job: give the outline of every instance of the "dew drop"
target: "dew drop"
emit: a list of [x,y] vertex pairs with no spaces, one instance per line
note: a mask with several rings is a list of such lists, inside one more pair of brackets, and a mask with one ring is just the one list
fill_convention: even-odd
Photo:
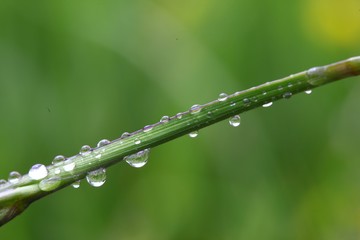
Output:
[[48,171],[46,167],[44,165],[40,164],[34,164],[30,169],[28,173],[29,177],[35,180],[39,180],[44,178],[48,175]]
[[6,184],[8,182],[6,180],[2,179],[0,181],[0,186]]
[[189,136],[192,138],[194,138],[198,136],[198,131],[194,131],[190,133],[189,132]]
[[268,107],[272,106],[273,103],[271,102],[269,102],[262,105],[264,107]]
[[160,120],[161,123],[165,123],[169,122],[170,118],[169,116],[163,116]]
[[107,145],[110,144],[110,141],[106,139],[104,139],[100,140],[97,144],[97,147],[102,147]]
[[128,132],[124,132],[121,136],[121,138],[126,138],[132,135]]
[[72,185],[72,187],[76,189],[80,187],[80,185],[81,181],[79,180],[77,181],[75,181]]
[[218,99],[220,101],[226,101],[228,99],[228,95],[225,93],[220,93]]
[[247,98],[244,98],[242,101],[244,106],[247,107],[249,107],[251,105],[251,101]]
[[312,90],[306,90],[305,93],[309,95],[310,94],[312,93]]
[[11,171],[13,172],[10,172],[8,179],[9,182],[13,184],[18,182],[20,180],[21,176],[21,174],[20,173],[16,171]]
[[55,189],[59,186],[61,182],[61,178],[59,177],[50,177],[52,178],[43,179],[39,184],[39,188],[43,191],[51,191]]
[[85,146],[82,146],[79,153],[81,154],[79,155],[85,156],[89,155],[91,152],[92,148],[88,145],[83,145]]
[[62,155],[59,155],[55,156],[52,162],[52,164],[56,165],[55,164],[63,163],[61,162],[65,161],[65,157]]
[[61,173],[61,169],[60,168],[56,168],[54,171],[55,174],[60,174]]
[[134,141],[135,144],[137,145],[141,143],[141,140],[138,138],[137,137]]
[[182,113],[177,113],[176,116],[177,119],[181,119],[182,117]]
[[286,99],[287,99],[291,98],[292,94],[291,92],[287,92],[283,94],[282,97]]
[[190,109],[190,113],[192,114],[196,114],[200,112],[201,110],[201,106],[197,104],[193,105]]
[[106,169],[102,168],[101,168],[94,171],[88,172],[86,179],[89,184],[94,187],[99,187],[103,185],[105,183],[106,179]]
[[229,105],[232,107],[236,106],[236,104],[237,103],[233,102]]
[[71,159],[69,159],[65,161],[64,164],[63,169],[67,172],[68,172],[72,171],[75,167],[75,162]]
[[241,120],[240,116],[238,115],[234,115],[236,116],[231,117],[229,120],[230,125],[234,127],[236,127],[240,126]]
[[144,166],[147,163],[150,151],[150,149],[147,149],[140,151],[137,153],[124,157],[124,160],[131,166],[136,168],[140,168]]
[[147,125],[143,128],[143,132],[148,132],[152,130],[153,128],[153,126],[151,125]]

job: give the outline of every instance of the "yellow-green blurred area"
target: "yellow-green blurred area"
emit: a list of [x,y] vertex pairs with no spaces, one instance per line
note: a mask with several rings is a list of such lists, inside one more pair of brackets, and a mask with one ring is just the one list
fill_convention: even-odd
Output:
[[[0,6],[0,178],[7,178],[10,171],[16,170],[25,175],[34,163],[50,164],[55,155],[74,156],[85,143],[94,146],[101,138],[116,139],[125,131],[131,132],[158,121],[164,115],[173,115],[190,107],[216,99],[220,92],[231,93],[317,66],[327,64],[360,54],[360,2],[356,0],[223,0],[171,0],[31,1],[1,0]],[[184,239],[242,239],[279,240],[284,239],[351,240],[360,238],[360,78],[355,78],[316,89],[310,95],[302,94],[275,103],[269,108],[258,109],[242,114],[242,125],[235,129],[225,122],[203,129],[195,140],[186,136],[152,149],[148,163],[144,168],[135,169],[122,162],[108,169],[106,184],[100,188],[93,188],[83,181],[79,189],[66,188],[34,203],[21,215],[0,229],[0,239],[103,239],[151,240]]]

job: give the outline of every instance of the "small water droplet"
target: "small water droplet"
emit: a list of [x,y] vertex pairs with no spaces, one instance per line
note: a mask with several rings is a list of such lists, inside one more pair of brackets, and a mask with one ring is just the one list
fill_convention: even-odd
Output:
[[268,92],[264,91],[263,90],[262,95],[266,95],[267,93]]
[[309,95],[310,94],[312,93],[312,90],[306,90],[305,93]]
[[153,126],[151,125],[147,125],[143,128],[143,132],[148,132],[152,130],[153,128]]
[[255,97],[251,97],[250,100],[255,103],[258,101],[257,97],[253,96]]
[[65,161],[64,164],[63,169],[67,172],[68,172],[72,171],[75,167],[75,162],[71,159],[69,159]]
[[13,172],[10,172],[8,179],[9,182],[13,184],[18,182],[20,180],[21,176],[21,174],[20,173],[16,171],[11,171]]
[[56,168],[54,171],[55,174],[60,174],[61,173],[61,169],[60,168]]
[[126,138],[132,135],[128,132],[124,132],[121,136],[121,138]]
[[137,137],[134,141],[135,144],[137,145],[141,143],[141,140],[138,138]]
[[231,117],[229,120],[230,125],[234,127],[236,127],[240,126],[241,120],[240,116],[238,115],[234,115],[236,116]]
[[196,104],[194,105],[190,108],[190,113],[192,114],[196,114],[200,112],[201,110],[201,105]]
[[44,178],[48,175],[48,171],[46,167],[44,165],[40,164],[34,164],[30,169],[28,173],[29,177],[35,180],[39,180]]
[[85,156],[89,155],[91,152],[92,148],[88,145],[83,145],[85,146],[82,146],[79,153],[81,154],[79,155]]
[[165,123],[169,122],[170,118],[169,116],[163,116],[160,120],[161,123]]
[[282,86],[278,86],[278,90],[281,91],[283,90],[283,87]]
[[2,179],[0,181],[0,186],[6,184],[8,182],[6,180]]
[[80,187],[80,185],[81,181],[79,180],[77,181],[75,181],[72,185],[72,187],[76,189]]
[[65,161],[65,157],[62,155],[59,155],[55,156],[52,162],[53,166],[54,165],[64,162],[62,161]]
[[264,107],[268,107],[272,106],[273,103],[271,102],[269,102],[262,105]]
[[220,101],[226,101],[228,99],[228,95],[225,93],[220,93],[218,99]]
[[189,136],[192,138],[194,138],[198,136],[198,131],[194,131],[190,133],[189,132]]
[[39,188],[43,191],[51,191],[55,189],[59,186],[60,186],[61,180],[61,178],[57,177],[50,177],[52,178],[43,179],[39,184]]
[[176,116],[177,119],[181,119],[182,117],[182,113],[177,113]]
[[290,82],[288,85],[288,88],[294,87],[293,86]]
[[249,107],[251,105],[251,101],[247,98],[244,98],[242,101],[244,106],[247,107]]
[[124,160],[131,166],[136,168],[140,168],[144,166],[147,163],[149,154],[150,153],[150,149],[146,149],[141,151],[140,151],[137,153],[124,157]]
[[87,182],[92,186],[95,187],[99,187],[103,185],[105,183],[106,179],[106,169],[102,168],[101,168],[94,171],[89,172],[86,177]]
[[282,94],[283,98],[287,99],[291,98],[292,94],[291,92],[287,92],[283,94],[283,96]]
[[108,139],[104,139],[100,140],[97,144],[97,147],[102,147],[107,145],[111,143]]
[[237,103],[233,102],[229,105],[232,107],[236,106],[236,104]]

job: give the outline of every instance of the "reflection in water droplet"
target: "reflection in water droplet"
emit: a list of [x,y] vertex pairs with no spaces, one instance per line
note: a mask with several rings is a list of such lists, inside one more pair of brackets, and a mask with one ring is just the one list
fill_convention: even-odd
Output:
[[169,122],[170,118],[169,116],[163,116],[160,120],[161,123],[165,123]]
[[194,138],[198,136],[198,131],[194,131],[190,133],[189,132],[189,136],[192,138]]
[[312,90],[306,90],[305,93],[309,95],[310,94],[312,93]]
[[43,179],[39,184],[39,188],[43,191],[51,191],[55,189],[59,186],[61,182],[61,178],[57,177],[50,177],[52,178]]
[[228,99],[228,95],[225,93],[221,93],[218,98],[219,101],[226,101]]
[[69,159],[65,161],[64,164],[63,169],[67,172],[68,172],[72,171],[75,167],[75,162],[71,159]]
[[140,151],[137,153],[124,157],[124,160],[131,166],[136,168],[140,168],[144,166],[147,163],[149,154],[150,153],[150,149],[146,149],[141,151]]
[[103,185],[105,183],[106,179],[106,169],[102,168],[101,168],[94,171],[89,172],[86,177],[87,182],[92,186],[95,187],[99,187]]
[[283,96],[282,94],[283,98],[287,99],[291,98],[292,94],[291,92],[287,92],[283,94]]
[[46,167],[44,165],[40,164],[34,164],[30,169],[28,173],[29,177],[35,180],[39,180],[44,178],[48,175],[48,171]]
[[110,141],[106,139],[104,139],[100,140],[97,144],[97,147],[102,147],[107,145],[111,143]]
[[201,110],[201,106],[197,104],[193,105],[190,109],[190,113],[193,114],[199,113]]
[[89,155],[91,152],[92,148],[88,145],[83,145],[85,146],[82,146],[79,153],[81,154],[79,155],[85,156]]
[[52,162],[52,164],[56,165],[55,164],[63,163],[61,162],[65,161],[65,157],[62,155],[59,155],[55,156]]
[[151,125],[147,125],[143,128],[143,132],[148,132],[152,130],[153,128],[153,126]]
[[76,189],[80,187],[80,185],[81,181],[79,180],[77,181],[75,181],[72,185],[72,187]]
[[240,116],[238,115],[234,115],[236,116],[231,117],[229,120],[230,125],[234,127],[236,127],[240,126],[241,120]]
[[18,182],[20,180],[21,176],[21,174],[20,173],[16,171],[11,171],[13,172],[10,172],[8,179],[9,182],[13,184]]
[[266,103],[261,106],[265,107],[268,107],[272,106],[273,103],[271,102],[267,103]]

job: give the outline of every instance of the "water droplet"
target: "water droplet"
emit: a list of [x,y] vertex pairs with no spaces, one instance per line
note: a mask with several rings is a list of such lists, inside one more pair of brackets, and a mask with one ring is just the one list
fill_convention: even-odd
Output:
[[43,191],[51,191],[55,189],[59,186],[60,186],[61,180],[61,178],[59,177],[50,177],[52,178],[43,179],[39,184],[39,188]]
[[219,94],[218,100],[221,101],[226,101],[228,99],[228,95],[226,93],[223,93]]
[[21,174],[19,172],[13,171],[11,172],[10,173],[8,179],[9,182],[13,184],[18,182],[20,180],[21,176]]
[[110,141],[106,139],[104,139],[100,140],[97,144],[97,147],[102,147],[107,145],[111,143]]
[[273,103],[271,102],[269,102],[262,105],[264,107],[268,107],[272,106]]
[[134,141],[135,144],[137,145],[141,143],[141,140],[138,138],[137,137]]
[[283,90],[283,87],[282,86],[278,86],[278,90],[281,91]]
[[2,179],[0,181],[0,186],[6,184],[8,182],[6,180]]
[[290,82],[288,85],[288,88],[294,87],[293,86]]
[[55,164],[63,163],[61,162],[65,161],[65,157],[62,155],[59,155],[55,156],[52,162],[52,164],[56,165]]
[[309,95],[310,94],[312,93],[312,90],[306,90],[305,93]]
[[75,181],[72,185],[72,187],[76,189],[80,187],[80,185],[81,181],[79,180],[77,181]]
[[189,136],[192,138],[194,138],[198,136],[198,131],[194,131],[190,133],[189,132]]
[[234,115],[236,116],[231,117],[229,120],[230,125],[234,127],[236,127],[240,126],[241,120],[240,116],[238,115]]
[[121,136],[121,138],[126,138],[132,135],[128,132],[124,132]]
[[190,113],[193,114],[199,113],[201,110],[201,105],[196,104],[194,105],[190,108]]
[[28,173],[29,177],[35,180],[39,180],[44,178],[48,175],[48,171],[46,167],[44,165],[40,164],[34,164],[30,169]]
[[250,100],[255,103],[258,101],[257,97],[254,96],[253,98],[252,96]]
[[182,117],[182,113],[177,113],[176,116],[177,119],[181,119]]
[[91,152],[92,148],[88,145],[83,145],[85,146],[82,146],[79,153],[81,154],[79,155],[85,156],[89,155]]
[[170,118],[169,116],[163,116],[160,120],[161,123],[165,123],[169,122]]
[[152,130],[153,128],[153,126],[151,125],[147,125],[143,128],[143,132],[148,132]]
[[312,85],[321,85],[326,79],[326,75],[325,73],[327,69],[327,67],[323,66],[321,67],[314,67],[310,69],[306,72],[306,74],[308,78],[308,82]]
[[55,174],[60,174],[61,173],[61,169],[60,168],[56,168],[54,171]]
[[106,179],[106,169],[102,168],[101,168],[94,171],[89,172],[86,177],[87,182],[92,186],[95,187],[99,187],[103,185],[105,183]]
[[283,98],[287,99],[291,98],[292,94],[291,92],[287,92],[283,94],[283,96],[282,94]]
[[137,153],[124,157],[124,160],[131,166],[136,168],[140,168],[144,166],[147,163],[149,154],[150,153],[150,149],[146,149],[141,151],[140,151]]
[[247,107],[249,107],[251,105],[251,101],[247,98],[244,98],[242,101],[244,106]]
[[237,103],[233,102],[229,105],[232,107],[236,106],[236,104]]
[[267,93],[268,92],[264,91],[263,90],[262,95],[266,95]]
[[71,159],[69,159],[65,161],[64,164],[63,169],[67,172],[68,172],[72,171],[75,167],[75,162]]

